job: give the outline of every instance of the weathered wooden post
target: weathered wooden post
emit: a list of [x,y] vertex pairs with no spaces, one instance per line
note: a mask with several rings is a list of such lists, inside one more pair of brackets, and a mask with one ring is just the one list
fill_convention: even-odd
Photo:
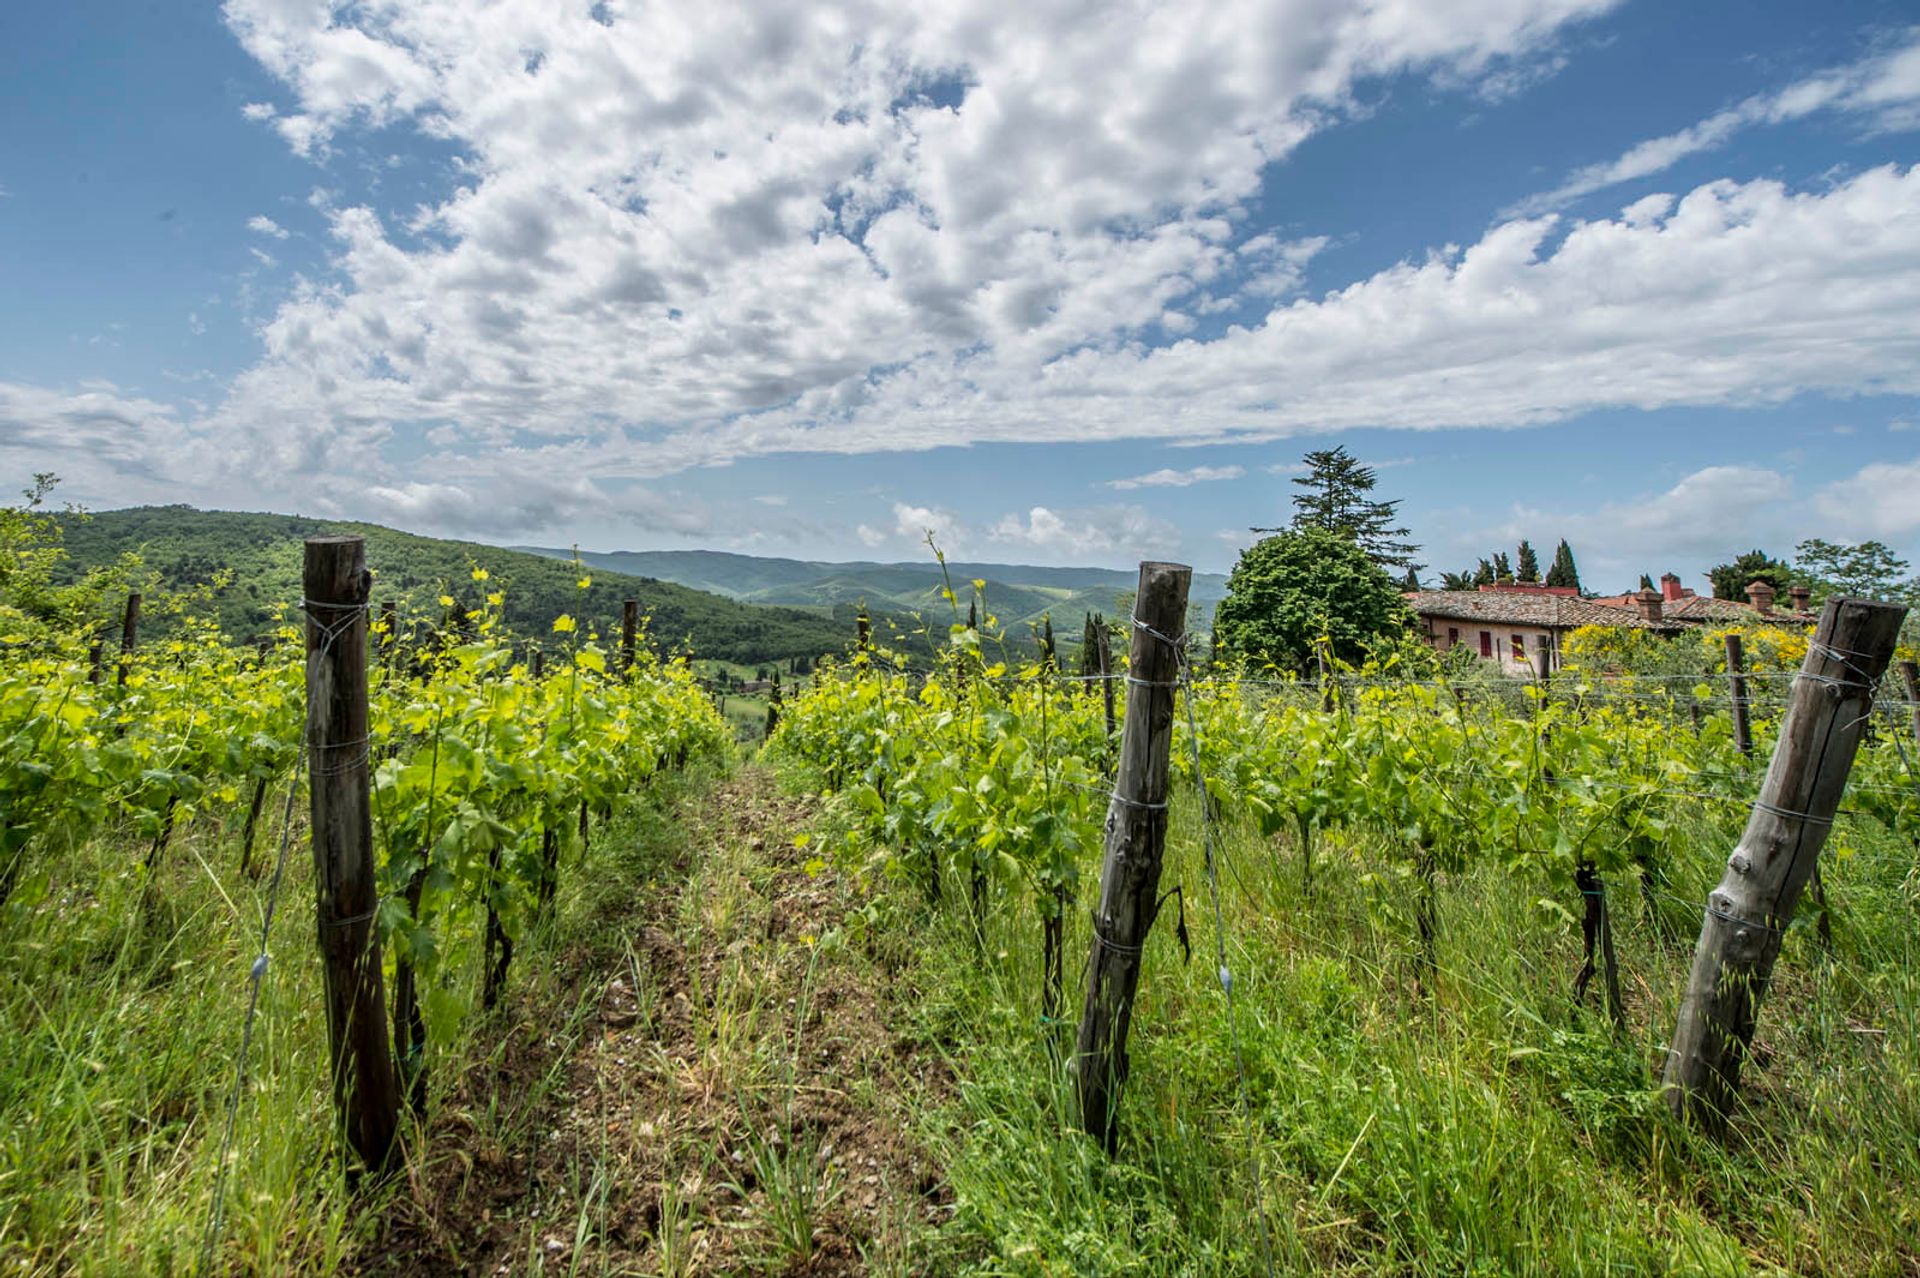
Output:
[[124,608],[121,641],[121,655],[118,665],[116,679],[117,686],[124,686],[127,679],[132,655],[137,645],[137,631],[143,596],[140,591],[129,592]]
[[1098,908],[1094,911],[1086,999],[1076,1038],[1074,1065],[1083,1128],[1112,1152],[1117,1142],[1117,1095],[1129,1069],[1126,1045],[1146,940],[1156,913],[1167,820],[1169,753],[1173,730],[1174,688],[1179,672],[1191,568],[1180,564],[1148,562],[1141,564],[1134,612],[1129,685],[1119,763],[1108,813]]
[[1670,1048],[1663,1081],[1672,1110],[1715,1131],[1725,1124],[1788,921],[1818,862],[1869,714],[1876,685],[1887,666],[1906,608],[1844,597],[1828,601],[1799,676],[1792,684],[1788,709],[1760,795],[1718,887],[1709,895],[1698,944]]
[[310,810],[317,905],[318,944],[323,961],[332,1077],[336,1108],[351,1145],[369,1167],[385,1167],[395,1151],[399,1095],[388,1043],[380,945],[375,920],[378,905],[370,805],[366,611],[370,582],[362,537],[309,538],[305,544],[304,586]]
[[1115,691],[1112,678],[1113,672],[1110,631],[1103,618],[1096,617],[1096,635],[1098,670],[1103,692],[1105,729],[1107,738],[1110,744],[1116,729],[1116,712]]
[[1917,746],[1920,745],[1920,665],[1912,660],[1902,660],[1899,664],[1906,698],[1911,712],[1913,732]]
[[639,612],[639,601],[635,599],[624,600],[623,609],[620,670],[624,676],[634,665]]
[[93,685],[98,685],[102,678],[104,640],[96,635],[90,646],[89,657],[89,671],[88,682]]
[[1753,753],[1746,683],[1743,662],[1743,645],[1741,635],[1731,632],[1725,636],[1725,642],[1733,722],[1736,744],[1743,756],[1750,757]]
[[782,706],[782,690],[779,670],[775,669],[771,674],[771,681],[768,693],[768,706],[765,727],[765,737],[770,738],[778,727]]

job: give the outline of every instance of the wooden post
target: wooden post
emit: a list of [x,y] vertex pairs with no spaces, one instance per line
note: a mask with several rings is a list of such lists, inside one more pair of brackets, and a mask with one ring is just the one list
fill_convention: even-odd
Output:
[[380,643],[380,650],[383,665],[390,673],[394,667],[398,644],[397,621],[397,611],[395,602],[390,599],[382,602],[381,609],[381,618],[382,632]]
[[389,1051],[380,947],[375,919],[377,896],[370,802],[366,608],[370,583],[361,537],[319,537],[306,540],[304,574],[309,784],[319,948],[323,959],[332,1079],[336,1108],[350,1144],[369,1167],[385,1167],[395,1152],[399,1096]]
[[1899,665],[1905,692],[1912,718],[1912,724],[1916,745],[1920,745],[1920,665],[1912,660],[1902,660]]
[[765,734],[769,739],[778,727],[782,705],[782,691],[779,672],[776,668],[772,673],[768,696],[768,705],[765,728]]
[[1173,731],[1174,696],[1191,574],[1189,566],[1148,561],[1140,566],[1131,647],[1130,677],[1119,765],[1105,826],[1105,845],[1098,906],[1094,913],[1086,999],[1076,1038],[1074,1065],[1083,1127],[1111,1152],[1117,1141],[1117,1093],[1128,1071],[1126,1044],[1146,940],[1159,904],[1158,888],[1167,822],[1169,754]]
[[1096,634],[1098,668],[1103,692],[1105,727],[1109,748],[1116,729],[1116,708],[1111,651],[1110,632],[1103,619],[1097,619]]
[[857,651],[865,653],[871,650],[871,619],[863,602],[856,615],[857,643]]
[[1718,1130],[1731,1112],[1740,1074],[1788,921],[1818,862],[1872,705],[1875,685],[1888,664],[1906,608],[1850,598],[1829,599],[1798,678],[1792,684],[1788,709],[1760,795],[1718,887],[1710,895],[1664,1074],[1668,1102],[1675,1112]]
[[623,610],[620,671],[623,675],[632,669],[635,659],[636,645],[639,611],[639,601],[635,599],[624,600]]
[[1732,709],[1732,715],[1736,744],[1743,756],[1751,757],[1754,752],[1750,729],[1746,682],[1744,674],[1742,637],[1738,634],[1730,632],[1725,637],[1725,644]]
[[544,676],[544,654],[542,650],[536,648],[530,655],[530,678],[535,681],[541,680]]
[[126,683],[132,654],[137,645],[137,629],[143,596],[141,592],[135,591],[128,594],[123,614],[121,657],[117,669],[116,684],[123,687]]
[[89,664],[89,675],[88,680],[91,685],[98,685],[101,681],[102,675],[104,640],[96,636],[90,645]]

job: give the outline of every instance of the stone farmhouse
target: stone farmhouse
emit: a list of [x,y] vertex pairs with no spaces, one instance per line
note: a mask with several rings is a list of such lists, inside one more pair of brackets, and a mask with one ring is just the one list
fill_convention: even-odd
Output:
[[1668,636],[1696,627],[1749,623],[1810,626],[1816,619],[1807,609],[1808,593],[1802,586],[1792,590],[1789,609],[1775,610],[1775,590],[1763,581],[1750,584],[1747,604],[1701,596],[1682,587],[1676,574],[1663,575],[1660,589],[1608,597],[1582,598],[1576,588],[1510,583],[1482,586],[1474,591],[1408,591],[1405,596],[1430,644],[1441,653],[1463,645],[1483,659],[1497,661],[1508,674],[1545,676],[1558,669],[1565,634],[1586,625],[1648,630]]

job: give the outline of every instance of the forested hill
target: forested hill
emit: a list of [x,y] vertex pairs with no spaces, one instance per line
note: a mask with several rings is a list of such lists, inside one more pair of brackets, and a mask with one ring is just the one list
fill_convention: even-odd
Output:
[[[423,537],[376,525],[273,514],[203,511],[183,505],[106,511],[63,521],[70,565],[77,570],[136,551],[167,592],[211,583],[222,569],[232,570],[231,583],[214,595],[211,608],[229,634],[242,639],[265,631],[282,605],[290,608],[300,599],[301,540],[312,535],[355,534],[365,537],[376,601],[394,600],[402,614],[439,621],[446,611],[437,601],[445,593],[471,608],[487,590],[505,593],[505,621],[517,634],[545,635],[558,615],[569,612],[607,635],[616,633],[624,599],[637,598],[651,618],[650,633],[657,648],[750,664],[843,651],[852,635],[851,618],[834,619],[827,611],[748,604],[656,579],[591,568],[592,585],[582,595],[572,564],[511,549]],[[483,588],[471,578],[475,566],[490,574]]]
[[[989,607],[1004,627],[1016,632],[1050,614],[1058,631],[1076,633],[1085,612],[1116,612],[1118,598],[1135,589],[1136,570],[1024,565],[989,562],[948,562],[945,575],[933,558],[904,563],[808,561],[700,550],[582,553],[591,566],[652,576],[744,601],[766,604],[832,606],[864,602],[876,610],[944,617],[947,606],[940,593],[948,576],[959,593],[963,612],[972,581],[983,580]],[[1194,573],[1190,597],[1202,626],[1224,594],[1226,577],[1215,573]],[[565,557],[569,551],[538,547],[524,547],[541,555]]]

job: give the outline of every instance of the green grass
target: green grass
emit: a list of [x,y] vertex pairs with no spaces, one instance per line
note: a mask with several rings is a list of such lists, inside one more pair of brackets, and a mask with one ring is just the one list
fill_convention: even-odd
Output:
[[[134,841],[104,838],[45,861],[46,870],[24,883],[0,921],[0,1273],[166,1274],[198,1272],[266,889],[238,873],[237,831],[204,820],[180,827],[145,908]],[[320,969],[314,942],[312,863],[297,824],[276,914],[233,1151],[227,1209],[214,1271],[331,1275],[378,1229],[385,1206],[408,1191],[408,1177],[351,1185],[333,1134]],[[604,917],[629,905],[681,835],[661,811],[694,778],[661,778],[658,797],[596,827],[591,872],[567,862],[555,920],[517,949],[507,1010],[491,1018],[473,1010],[449,1033],[450,1012],[477,999],[478,969],[473,920],[448,937],[458,956],[451,992],[429,1001],[439,1036],[430,1056],[433,1121],[471,1124],[474,1147],[523,1145],[527,1123],[560,1080],[551,1067],[528,1086],[496,1092],[489,1079],[502,1054],[530,1033],[564,1045],[580,1029],[580,996],[558,962],[566,950],[605,943]],[[408,1143],[430,1160],[443,1154],[409,1130]],[[531,1023],[511,1009],[532,1006],[541,1012]]]
[[[1829,870],[1838,911],[1836,953],[1823,953],[1809,928],[1793,928],[1760,1022],[1761,1063],[1747,1067],[1744,1112],[1724,1147],[1681,1129],[1658,1102],[1657,1073],[1691,952],[1692,934],[1662,940],[1629,883],[1612,892],[1631,1030],[1616,1038],[1597,1005],[1574,1009],[1567,995],[1580,960],[1578,931],[1538,901],[1546,887],[1491,869],[1443,884],[1438,979],[1417,991],[1411,888],[1374,835],[1328,839],[1309,889],[1292,850],[1230,820],[1222,838],[1225,932],[1245,1051],[1250,1117],[1242,1116],[1193,803],[1177,801],[1163,887],[1184,887],[1194,956],[1182,961],[1169,900],[1146,953],[1115,1159],[1075,1132],[1073,1088],[1040,1020],[1039,922],[1022,902],[996,897],[982,944],[957,911],[929,914],[910,890],[897,886],[870,904],[867,943],[902,969],[891,1000],[901,1024],[951,1065],[953,1086],[912,1100],[955,1196],[951,1220],[920,1239],[920,1273],[1246,1275],[1264,1270],[1256,1203],[1267,1210],[1275,1268],[1285,1273],[1912,1273],[1920,1263],[1920,990],[1913,909],[1920,895],[1912,850],[1874,827],[1843,830],[1847,855]],[[1694,919],[1735,833],[1700,813],[1697,841],[1672,848],[1674,908]],[[1079,1014],[1093,883],[1085,882],[1068,947],[1067,1019]]]

